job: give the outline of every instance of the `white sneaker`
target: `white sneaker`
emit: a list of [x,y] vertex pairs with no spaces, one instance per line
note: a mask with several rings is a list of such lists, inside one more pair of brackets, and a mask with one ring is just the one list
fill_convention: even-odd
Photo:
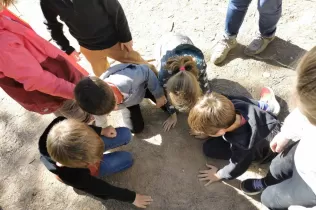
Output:
[[280,112],[280,105],[276,99],[274,92],[271,88],[267,87],[263,87],[265,88],[262,88],[260,96],[261,96],[260,101],[261,101],[265,102],[268,106],[265,110],[275,115],[277,117]]
[[223,38],[219,41],[215,47],[215,51],[214,49],[211,59],[211,60],[215,65],[219,64],[225,60],[229,51],[237,46],[237,41],[235,37],[229,37],[225,35],[223,35]]

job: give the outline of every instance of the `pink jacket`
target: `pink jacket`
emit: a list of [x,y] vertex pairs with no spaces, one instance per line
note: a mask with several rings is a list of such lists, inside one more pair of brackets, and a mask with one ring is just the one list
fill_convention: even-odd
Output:
[[73,62],[69,61],[68,56],[63,52],[39,36],[24,22],[8,11],[4,11],[0,13],[0,87],[9,95],[26,109],[32,111],[42,114],[49,114],[59,109],[65,100],[74,98],[73,92],[75,85],[83,76],[88,74],[85,72],[81,73]]

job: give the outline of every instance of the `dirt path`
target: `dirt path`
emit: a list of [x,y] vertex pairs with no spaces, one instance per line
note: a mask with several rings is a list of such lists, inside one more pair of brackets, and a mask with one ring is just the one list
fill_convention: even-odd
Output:
[[[106,180],[115,185],[135,190],[141,193],[152,195],[154,202],[149,209],[156,210],[180,210],[184,209],[195,210],[239,210],[266,209],[253,199],[241,194],[238,190],[238,183],[245,178],[259,176],[260,169],[255,166],[248,172],[237,180],[232,182],[214,184],[206,188],[196,178],[198,170],[203,169],[207,160],[203,155],[201,150],[202,142],[191,138],[188,134],[185,115],[180,116],[180,122],[175,129],[168,133],[164,133],[160,127],[166,117],[164,113],[156,109],[151,105],[144,103],[144,115],[146,126],[145,132],[134,138],[132,142],[122,149],[130,151],[134,154],[135,162],[134,166],[125,172],[106,178]],[[55,209],[94,209],[122,210],[129,209],[135,209],[132,205],[113,201],[100,202],[90,197],[76,194],[73,189],[55,180],[54,176],[48,172],[40,162],[37,147],[38,138],[45,127],[53,118],[53,116],[40,116],[26,111],[7,96],[4,92],[0,91],[1,142],[0,147],[0,205],[4,210]],[[232,52],[227,60],[222,66],[217,67],[208,62],[208,71],[213,89],[223,92],[241,94],[258,98],[260,88],[265,85],[273,87],[279,97],[282,107],[281,120],[288,112],[288,106],[295,72],[293,69],[298,58],[316,43],[316,1],[308,1],[286,0],[284,4],[283,14],[277,32],[278,39],[261,55],[255,59],[243,56],[243,49],[252,39],[257,31],[257,25],[256,0],[252,3],[238,38],[240,46]],[[189,35],[197,46],[202,49],[209,60],[211,50],[223,29],[227,2],[222,0],[132,0],[121,0],[131,28],[136,48],[146,57],[151,58],[152,51],[156,40],[163,34],[171,30]],[[43,19],[38,4],[38,0],[20,0],[16,7],[24,18],[29,21],[38,33],[49,40],[49,35],[42,23]],[[221,165],[225,162],[208,160],[211,163]]]

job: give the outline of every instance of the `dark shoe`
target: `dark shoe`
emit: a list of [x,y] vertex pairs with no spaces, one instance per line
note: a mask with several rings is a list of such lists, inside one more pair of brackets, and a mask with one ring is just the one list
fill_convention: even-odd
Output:
[[266,187],[262,179],[248,179],[242,182],[241,181],[240,187],[243,192],[248,195],[256,195],[261,193]]

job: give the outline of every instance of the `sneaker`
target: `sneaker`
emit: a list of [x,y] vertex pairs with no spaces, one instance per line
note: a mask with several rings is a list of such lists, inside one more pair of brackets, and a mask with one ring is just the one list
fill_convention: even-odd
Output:
[[224,35],[222,39],[220,40],[216,46],[211,58],[211,63],[212,61],[215,65],[219,64],[225,60],[229,51],[237,46],[237,41],[235,37],[229,37],[225,35]]
[[266,187],[262,179],[248,179],[242,182],[241,181],[240,187],[243,192],[248,195],[256,195],[261,193]]
[[274,92],[271,88],[267,87],[263,87],[261,91],[259,103],[260,105],[260,102],[265,104],[265,106],[261,107],[259,107],[266,111],[273,114],[273,115],[278,116],[278,115],[280,112],[280,105],[276,99]]
[[249,44],[244,51],[245,54],[249,56],[255,55],[260,53],[263,52],[270,43],[271,42],[275,39],[275,36],[269,37],[264,37],[260,35]]

